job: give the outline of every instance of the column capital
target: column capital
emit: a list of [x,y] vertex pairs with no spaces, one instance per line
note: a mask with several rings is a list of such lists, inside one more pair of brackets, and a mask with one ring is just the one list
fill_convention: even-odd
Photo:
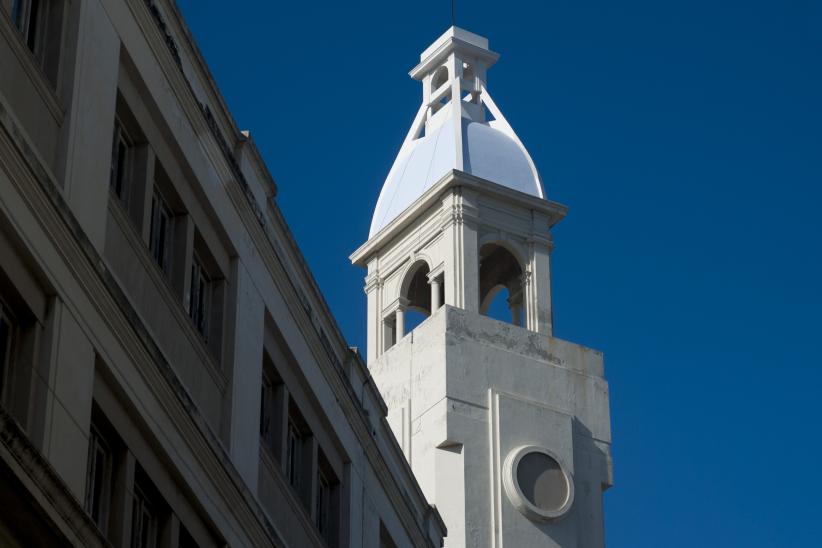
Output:
[[427,275],[429,285],[430,284],[439,282],[438,278],[444,271],[444,263],[440,263],[437,267],[433,268]]
[[530,269],[526,268],[522,274],[521,276],[521,280],[523,287],[526,287],[529,283],[531,279],[532,273]]
[[365,277],[365,283],[364,292],[369,293],[375,288],[381,287],[384,283],[377,272],[369,274]]
[[399,297],[393,301],[383,308],[383,317],[387,317],[399,310],[406,310],[410,302],[407,298]]

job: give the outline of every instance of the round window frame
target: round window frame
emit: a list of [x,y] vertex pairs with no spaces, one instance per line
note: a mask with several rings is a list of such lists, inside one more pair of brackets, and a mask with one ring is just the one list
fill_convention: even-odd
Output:
[[[532,445],[518,447],[511,451],[504,462],[503,479],[504,487],[507,495],[512,504],[524,515],[534,521],[551,521],[563,517],[570,509],[574,500],[574,483],[572,474],[568,471],[563,462],[554,452],[544,447]],[[525,497],[517,479],[518,466],[523,458],[530,453],[541,453],[551,458],[558,464],[567,485],[567,495],[563,504],[557,510],[545,510],[537,506]]]

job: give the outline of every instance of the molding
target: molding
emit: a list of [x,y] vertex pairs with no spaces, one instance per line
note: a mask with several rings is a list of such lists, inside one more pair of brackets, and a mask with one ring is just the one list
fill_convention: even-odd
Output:
[[[574,497],[574,478],[558,455],[549,449],[544,447],[531,445],[518,447],[509,452],[503,464],[502,475],[504,489],[511,503],[524,515],[532,521],[551,521],[556,520],[566,515],[573,505]],[[555,510],[547,510],[538,507],[526,498],[523,493],[516,476],[520,462],[527,454],[539,453],[547,456],[554,460],[559,466],[566,484],[567,494],[561,506]]]
[[396,297],[390,304],[383,308],[382,314],[384,318],[400,309],[405,310],[409,304],[408,300],[402,297]]
[[423,250],[428,249],[442,237],[443,233],[443,229],[435,224],[435,218],[431,217],[423,222],[422,226],[417,227],[415,237],[411,239],[408,235],[395,246],[389,250],[381,257],[380,268],[380,274],[383,281],[390,279],[393,276],[402,268],[411,253],[419,253]]
[[428,278],[429,283],[432,283],[438,276],[444,272],[445,266],[445,262],[440,262],[438,265],[429,271]]
[[366,294],[370,293],[372,291],[376,288],[379,288],[383,286],[383,281],[380,277],[378,272],[373,272],[365,277],[365,285],[364,289]]

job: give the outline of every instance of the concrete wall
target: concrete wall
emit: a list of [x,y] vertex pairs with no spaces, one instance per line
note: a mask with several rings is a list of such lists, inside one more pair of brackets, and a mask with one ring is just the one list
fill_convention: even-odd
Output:
[[[612,482],[608,396],[601,353],[569,342],[551,338],[465,310],[444,306],[369,366],[389,408],[391,425],[403,445],[426,496],[436,503],[450,529],[446,546],[604,546],[602,493]],[[557,519],[539,523],[523,515],[505,493],[502,476],[504,462],[509,452],[526,445],[545,447],[555,454],[573,480],[575,497],[569,513]]]

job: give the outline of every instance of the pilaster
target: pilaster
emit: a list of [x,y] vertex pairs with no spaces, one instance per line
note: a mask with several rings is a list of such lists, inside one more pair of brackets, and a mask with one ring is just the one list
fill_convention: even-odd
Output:
[[379,355],[379,349],[382,348],[382,324],[380,316],[382,283],[377,272],[375,267],[371,267],[373,263],[369,265],[369,273],[365,280],[365,291],[367,298],[367,363],[372,363]]
[[104,245],[110,166],[113,133],[117,88],[111,84],[118,79],[120,43],[117,33],[111,23],[108,15],[100,2],[79,2],[81,38],[78,42],[75,61],[74,80],[71,84],[71,105],[67,110],[70,118],[63,123],[69,128],[65,140],[65,146],[68,151],[65,172],[65,192],[66,198],[75,216],[97,251],[102,253]]
[[265,313],[263,300],[243,264],[238,260],[234,269],[235,277],[234,309],[243,311],[235,316],[234,325],[230,328],[233,335],[233,355],[228,363],[235,365],[231,377],[230,451],[231,458],[250,490],[255,491],[258,483],[260,437],[259,432],[260,392],[259,386],[262,378],[264,317]]
[[444,259],[445,264],[444,281],[446,285],[445,304],[476,312],[479,312],[479,288],[478,209],[476,204],[477,194],[461,187],[456,187],[443,199],[442,206],[447,213],[442,229],[448,246]]

